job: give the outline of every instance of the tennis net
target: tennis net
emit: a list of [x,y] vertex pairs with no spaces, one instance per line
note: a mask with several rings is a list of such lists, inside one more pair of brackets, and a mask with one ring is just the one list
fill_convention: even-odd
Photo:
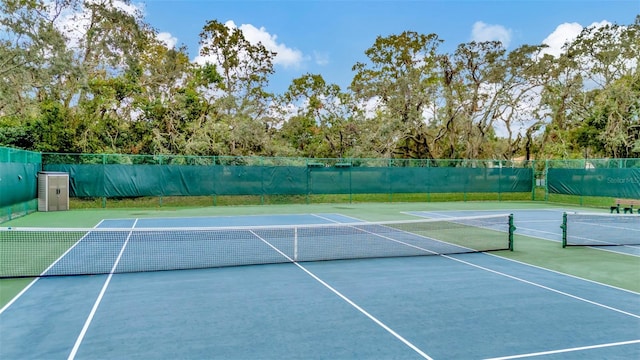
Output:
[[640,245],[640,216],[636,215],[611,214],[595,213],[572,213],[568,212],[563,214],[563,247],[572,246],[608,246],[631,245]]
[[198,228],[128,228],[124,229],[106,228],[77,229],[51,228],[0,228],[0,278],[81,275],[206,268],[247,265],[349,259],[465,253],[512,249],[514,229],[512,215],[499,215],[387,222],[311,225]]

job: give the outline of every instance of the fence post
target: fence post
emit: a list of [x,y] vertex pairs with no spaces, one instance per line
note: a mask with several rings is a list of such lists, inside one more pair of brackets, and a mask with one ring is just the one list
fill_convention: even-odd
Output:
[[548,176],[549,162],[548,158],[547,160],[545,160],[544,172],[545,186],[544,185],[545,193],[545,202],[548,202],[549,191],[548,186],[549,181]]
[[387,176],[386,178],[388,182],[388,189],[389,195],[388,199],[391,204],[393,201],[393,192],[392,179],[393,159],[389,158],[387,162],[387,170],[386,168]]
[[309,160],[308,157],[305,161],[306,184],[305,196],[307,206],[310,202],[310,177],[310,173]]
[[[500,159],[498,162],[499,169],[498,188],[498,201],[501,201],[502,199],[501,194],[501,190],[503,179],[502,166],[502,162]],[[488,170],[485,166],[485,171]]]
[[[161,184],[160,189],[161,187],[161,193],[159,197],[159,207],[162,207],[163,205],[163,193],[164,188],[162,183],[162,179],[160,179]],[[162,162],[163,158],[162,155],[159,155],[158,158],[158,165],[162,166],[163,160]]]
[[351,162],[351,166],[348,167],[349,175],[349,202],[351,205],[352,201],[353,195],[352,176],[352,173],[353,163],[351,159],[348,160]]
[[260,201],[261,205],[264,205],[265,196],[264,179],[265,173],[263,157],[259,157],[259,165],[261,170],[260,174],[261,182],[261,190]]
[[102,174],[103,186],[102,193],[103,191],[102,202],[102,208],[106,208],[106,201],[107,203],[105,184],[105,176],[106,158],[106,154],[102,154]]

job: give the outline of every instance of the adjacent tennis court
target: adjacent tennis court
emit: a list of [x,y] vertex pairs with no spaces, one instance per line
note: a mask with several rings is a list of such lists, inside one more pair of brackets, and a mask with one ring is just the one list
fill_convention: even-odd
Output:
[[[628,359],[640,356],[640,293],[519,261],[518,246],[553,245],[553,251],[572,253],[562,247],[564,209],[419,211],[412,209],[388,215],[393,221],[366,221],[349,213],[268,214],[247,216],[221,216],[105,219],[89,229],[67,228],[13,228],[3,232],[3,276],[40,276],[0,310],[0,359],[120,359],[124,358],[189,359],[303,359],[505,359],[528,358],[561,359]],[[575,254],[632,261],[631,270],[640,270],[640,260],[631,241],[607,249],[632,249],[616,253],[580,247]],[[21,257],[38,258],[28,263],[14,260]],[[640,271],[630,282],[640,283]]]

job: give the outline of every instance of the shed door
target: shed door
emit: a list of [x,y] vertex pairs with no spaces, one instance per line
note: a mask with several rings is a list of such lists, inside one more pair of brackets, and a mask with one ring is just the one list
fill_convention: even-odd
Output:
[[48,211],[66,210],[68,207],[68,201],[67,176],[48,175]]
[[61,176],[57,176],[58,186],[58,200],[57,204],[58,204],[57,210],[68,210],[68,200],[69,202],[68,193],[68,177],[65,175]]

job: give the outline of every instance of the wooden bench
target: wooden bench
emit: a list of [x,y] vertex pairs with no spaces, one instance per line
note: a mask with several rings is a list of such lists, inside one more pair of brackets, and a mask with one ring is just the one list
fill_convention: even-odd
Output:
[[[620,207],[622,206],[625,215],[627,213],[633,214],[633,210],[634,204],[636,207],[640,207],[640,200],[636,199],[615,199],[615,206],[611,206],[610,209],[612,214],[615,210],[617,212],[615,213],[620,213]],[[640,213],[640,209],[638,209],[637,212]]]

